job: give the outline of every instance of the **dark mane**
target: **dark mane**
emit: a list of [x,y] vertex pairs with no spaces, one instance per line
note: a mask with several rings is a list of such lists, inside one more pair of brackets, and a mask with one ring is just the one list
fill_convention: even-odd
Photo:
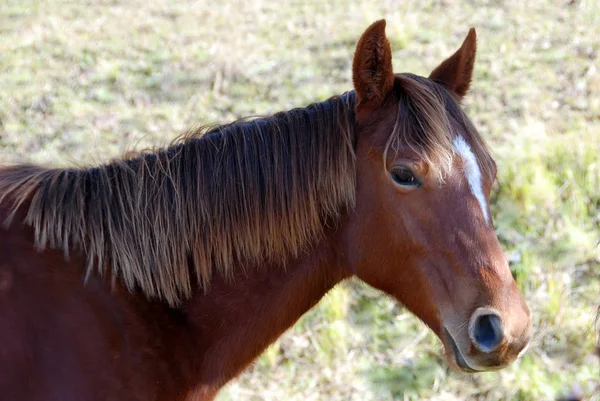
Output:
[[[0,173],[0,202],[10,202],[15,212],[21,205],[28,207],[25,222],[34,228],[36,245],[39,249],[62,248],[66,256],[74,248],[80,248],[87,256],[87,272],[109,273],[122,280],[129,289],[140,289],[146,296],[163,299],[173,306],[190,295],[194,280],[207,289],[213,274],[231,275],[234,266],[250,266],[266,262],[281,263],[305,250],[322,235],[326,223],[337,222],[343,207],[353,207],[355,195],[354,111],[356,94],[349,92],[323,102],[258,119],[192,131],[168,148],[115,160],[108,164],[87,169],[54,169],[25,165],[4,168]],[[442,172],[451,167],[453,126],[460,125],[485,171],[493,163],[481,139],[455,100],[440,86],[426,79],[402,73],[398,78],[402,89],[396,125],[387,143],[386,152],[404,145],[412,146],[436,171]]]
[[472,147],[481,169],[484,174],[492,174],[495,165],[492,157],[484,141],[463,110],[455,96],[440,85],[428,79],[409,73],[403,73],[396,76],[398,87],[399,103],[396,124],[392,134],[388,139],[384,152],[396,151],[403,147],[408,147],[414,150],[422,159],[426,161],[434,173],[443,181],[444,174],[451,168],[454,155],[452,140],[457,135],[463,136]]
[[314,241],[323,231],[325,222],[335,221],[343,207],[353,205],[355,196],[354,137],[353,127],[354,92],[342,96],[264,118],[190,132],[180,143],[154,153],[142,154],[89,169],[49,169],[33,166],[15,166],[3,170],[0,176],[0,200],[10,197],[15,207],[30,200],[26,223],[34,227],[37,248],[62,248],[67,256],[71,247],[82,246],[88,258],[88,274],[96,268],[103,273],[108,265],[112,274],[122,279],[129,289],[140,288],[148,297],[159,297],[173,304],[190,295],[193,277],[205,288],[214,273],[231,274],[234,265],[250,265],[268,261],[282,264],[287,257],[297,255]]

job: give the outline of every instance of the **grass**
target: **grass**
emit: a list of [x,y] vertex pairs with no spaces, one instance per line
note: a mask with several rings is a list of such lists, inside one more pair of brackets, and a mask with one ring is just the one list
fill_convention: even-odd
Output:
[[115,1],[4,0],[0,13],[0,162],[28,161],[54,165],[100,162],[134,148],[166,143],[194,123],[225,122],[251,114],[265,114],[305,104],[351,88],[350,66],[355,43],[363,29],[376,19],[386,17],[396,70],[427,74],[458,47],[471,25],[478,29],[479,47],[473,87],[464,107],[494,151],[499,167],[499,182],[493,193],[492,208],[497,232],[533,313],[535,334],[530,352],[513,366],[500,372],[471,375],[450,372],[440,356],[441,343],[401,306],[356,281],[338,287],[265,352],[253,367],[224,390],[218,400],[552,400],[577,388],[587,400],[600,400],[600,368],[594,354],[594,319],[600,300],[600,62],[600,2],[588,0],[534,2],[479,0],[418,0],[374,2],[295,0],[280,4],[261,0],[217,2]]

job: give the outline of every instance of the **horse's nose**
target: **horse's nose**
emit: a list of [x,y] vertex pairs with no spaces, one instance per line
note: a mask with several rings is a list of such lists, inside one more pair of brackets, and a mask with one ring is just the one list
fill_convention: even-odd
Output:
[[494,352],[502,343],[505,337],[505,335],[499,314],[491,308],[478,308],[471,317],[469,324],[469,337],[477,349],[484,353],[488,354]]

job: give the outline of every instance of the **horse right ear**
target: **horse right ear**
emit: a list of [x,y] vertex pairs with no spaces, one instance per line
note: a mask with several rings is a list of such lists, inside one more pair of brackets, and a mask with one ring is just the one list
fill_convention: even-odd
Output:
[[394,77],[392,66],[392,56],[390,44],[385,34],[386,20],[379,20],[372,24],[362,35],[358,42],[353,61],[353,81],[358,100],[358,105],[369,105],[373,107],[379,106],[384,98],[393,87]]
[[455,93],[461,100],[466,94],[470,86],[473,72],[476,54],[476,32],[474,28],[471,28],[461,47],[450,57],[443,62],[430,74],[429,78],[437,82],[449,90]]

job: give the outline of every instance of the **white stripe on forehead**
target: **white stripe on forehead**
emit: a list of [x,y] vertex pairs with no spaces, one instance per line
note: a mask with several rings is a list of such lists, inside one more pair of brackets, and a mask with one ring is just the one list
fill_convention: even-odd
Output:
[[464,139],[464,138],[458,135],[453,139],[453,144],[456,151],[462,159],[466,178],[472,193],[478,201],[486,223],[489,224],[489,219],[486,199],[483,193],[482,186],[482,175],[476,158],[470,147]]

